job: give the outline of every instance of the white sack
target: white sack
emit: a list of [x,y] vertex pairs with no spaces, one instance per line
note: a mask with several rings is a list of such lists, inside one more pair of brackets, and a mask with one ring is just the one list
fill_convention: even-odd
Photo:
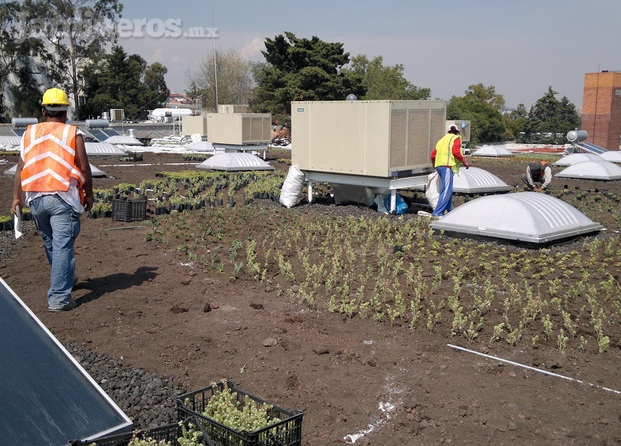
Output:
[[296,166],[290,166],[287,176],[282,186],[279,201],[282,205],[288,208],[295,206],[303,187],[305,176],[303,172]]
[[428,175],[428,179],[425,191],[425,195],[431,207],[435,210],[440,195],[442,183],[440,177],[436,170]]

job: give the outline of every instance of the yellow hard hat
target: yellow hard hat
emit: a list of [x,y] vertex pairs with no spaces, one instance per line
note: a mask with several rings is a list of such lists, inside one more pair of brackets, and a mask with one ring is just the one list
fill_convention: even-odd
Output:
[[51,88],[46,91],[43,96],[42,102],[41,104],[50,110],[63,111],[68,109],[69,103],[68,97],[66,93],[62,90],[57,88]]

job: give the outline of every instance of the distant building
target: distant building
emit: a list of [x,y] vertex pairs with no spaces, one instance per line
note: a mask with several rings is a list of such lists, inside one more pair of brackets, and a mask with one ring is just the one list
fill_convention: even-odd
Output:
[[585,74],[583,103],[582,110],[582,129],[588,132],[587,141],[609,150],[619,150],[621,139],[621,72],[602,71],[602,72]]
[[166,105],[167,107],[171,107],[177,105],[186,105],[191,103],[191,102],[184,94],[178,93],[174,91],[170,91],[170,92],[167,98]]

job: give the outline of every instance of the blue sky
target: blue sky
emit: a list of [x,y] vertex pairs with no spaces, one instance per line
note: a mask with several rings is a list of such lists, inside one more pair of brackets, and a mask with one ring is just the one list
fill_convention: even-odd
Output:
[[[406,78],[416,86],[430,88],[433,99],[449,100],[452,95],[462,96],[469,85],[481,83],[496,87],[496,92],[503,95],[509,108],[522,103],[529,107],[552,86],[560,98],[566,95],[578,108],[582,106],[584,75],[600,70],[621,71],[621,0],[376,0],[251,1],[247,0],[125,0],[123,18],[133,24],[143,20],[158,34],[157,22],[171,21],[173,27],[184,32],[193,27],[217,28],[216,48],[226,51],[232,48],[251,60],[262,60],[263,40],[290,31],[300,38],[316,36],[327,42],[341,42],[350,55],[382,56],[386,65],[403,64]],[[170,89],[181,92],[187,88],[187,73],[198,66],[198,60],[213,53],[214,39],[174,37],[150,37],[146,35],[122,38],[119,42],[130,54],[139,54],[150,63],[161,62],[169,69],[166,80]]]

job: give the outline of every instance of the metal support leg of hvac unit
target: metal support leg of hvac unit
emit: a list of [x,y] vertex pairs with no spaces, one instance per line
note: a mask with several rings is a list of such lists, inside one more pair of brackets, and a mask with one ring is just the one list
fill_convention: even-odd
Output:
[[397,190],[409,188],[416,186],[425,185],[427,181],[427,173],[414,176],[395,179],[389,178],[385,178],[369,177],[345,174],[338,174],[317,172],[305,171],[305,177],[308,183],[308,201],[312,204],[313,196],[312,189],[313,181],[364,186],[389,189],[391,193],[390,208],[391,213],[396,210],[396,198]]

